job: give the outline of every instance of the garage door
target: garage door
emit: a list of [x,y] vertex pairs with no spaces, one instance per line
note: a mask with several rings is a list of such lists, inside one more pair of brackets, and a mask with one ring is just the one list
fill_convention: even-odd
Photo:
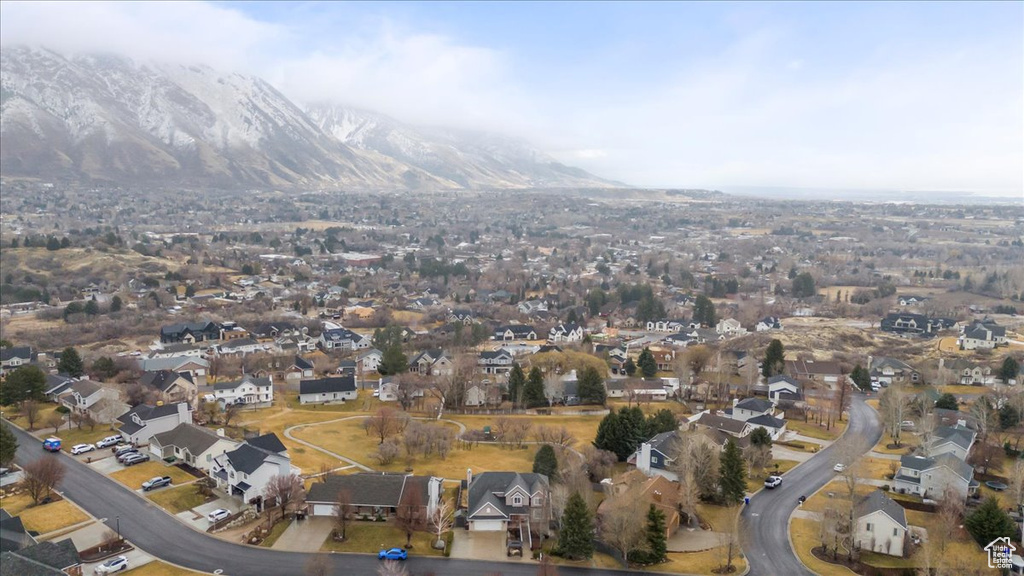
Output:
[[317,516],[330,516],[334,515],[334,506],[329,504],[314,504],[312,510],[312,515]]
[[476,520],[471,523],[470,529],[473,531],[503,531],[505,526],[503,521],[499,520]]

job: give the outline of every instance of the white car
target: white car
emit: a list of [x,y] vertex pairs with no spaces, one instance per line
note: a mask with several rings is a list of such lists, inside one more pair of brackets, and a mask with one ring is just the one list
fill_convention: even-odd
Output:
[[833,470],[836,472],[841,473],[845,471],[846,469],[846,465],[841,463],[837,463],[834,467]]
[[127,570],[128,566],[128,561],[127,557],[122,555],[109,560],[95,567],[94,572],[96,574],[108,574],[119,571]]
[[77,455],[96,450],[96,446],[92,444],[78,444],[72,447],[71,452],[73,455]]
[[770,476],[764,481],[764,486],[769,489],[775,488],[781,485],[782,481],[782,478],[778,476]]
[[120,435],[106,437],[100,440],[96,444],[97,448],[105,448],[118,445],[122,440]]
[[214,523],[229,517],[232,513],[226,509],[221,508],[213,511],[208,514],[208,518],[209,522]]

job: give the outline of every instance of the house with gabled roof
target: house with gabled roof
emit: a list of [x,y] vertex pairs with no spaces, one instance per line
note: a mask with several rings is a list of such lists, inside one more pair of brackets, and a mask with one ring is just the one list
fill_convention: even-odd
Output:
[[421,352],[410,361],[409,366],[409,371],[423,375],[442,376],[451,375],[453,368],[453,360],[448,354],[439,349],[432,349]]
[[512,324],[497,327],[492,336],[492,340],[505,341],[528,340],[537,340],[537,334],[532,326],[526,325]]
[[552,342],[582,342],[584,335],[584,330],[582,326],[574,323],[560,324],[551,328],[548,335],[548,340]]
[[746,424],[751,428],[751,433],[758,428],[764,428],[769,434],[773,441],[779,440],[786,430],[786,422],[783,418],[778,418],[768,414],[764,414],[746,420]]
[[303,380],[299,382],[299,398],[300,404],[316,404],[343,403],[348,400],[355,400],[357,396],[355,377],[352,373],[340,376]]
[[762,319],[755,325],[755,331],[759,332],[777,330],[783,330],[783,326],[780,319],[778,317],[770,316]]
[[31,346],[19,346],[15,347],[0,348],[0,375],[6,374],[22,366],[32,363],[36,356],[33,351]]
[[904,508],[880,490],[875,490],[855,505],[855,529],[854,542],[857,547],[864,550],[901,557],[904,555],[908,525]]
[[345,328],[332,323],[325,323],[318,342],[319,347],[325,351],[340,350],[357,350],[366,349],[371,347],[371,343],[369,338]]
[[746,421],[724,416],[721,416],[705,411],[692,421],[701,427],[727,434],[737,439],[746,437],[752,431],[752,427]]
[[674,459],[676,445],[679,441],[678,431],[674,430],[658,434],[643,443],[635,453],[627,459],[628,463],[635,465],[638,470],[648,477],[659,475],[673,481],[679,481],[678,474],[668,469]]
[[962,460],[966,461],[969,452],[975,441],[977,433],[965,426],[939,426],[932,432],[931,437],[924,449],[928,457],[934,458],[944,454],[950,454]]
[[781,402],[786,401],[797,403],[804,400],[801,385],[796,380],[789,376],[784,374],[779,374],[769,378],[766,387],[766,393],[769,400],[777,404]]
[[183,423],[192,424],[192,412],[190,406],[184,402],[154,406],[142,404],[135,407],[117,418],[121,425],[118,431],[126,443],[141,445],[148,443],[153,435],[171,430]]
[[101,383],[86,379],[74,381],[60,394],[59,398],[62,405],[72,411],[82,414],[92,411],[95,406],[105,399],[110,399],[114,401],[120,401],[119,392],[113,388],[105,386]]
[[301,473],[300,469],[291,465],[290,458],[285,447],[274,433],[269,433],[258,437],[248,439],[235,449],[214,457],[211,476],[220,488],[230,495],[241,497],[244,502],[251,503],[262,500],[267,485],[273,477]]
[[155,358],[148,358],[140,359],[138,363],[140,368],[145,372],[153,372],[163,370],[168,370],[178,373],[188,373],[191,377],[196,386],[207,386],[207,373],[209,369],[209,361],[201,357],[189,356],[187,357]]
[[505,532],[517,530],[522,534],[524,547],[533,548],[532,544],[539,546],[541,537],[550,535],[551,509],[551,497],[548,477],[542,474],[510,472],[485,472],[475,475],[467,470],[468,503],[467,518],[470,531],[482,531]]
[[358,355],[356,360],[357,368],[357,373],[365,375],[369,373],[377,371],[382,361],[383,353],[376,348],[372,348],[363,352]]
[[869,374],[872,381],[887,386],[894,383],[916,383],[920,382],[920,372],[908,364],[898,359],[886,357],[877,357],[869,356],[868,360],[869,368]]
[[181,423],[170,430],[153,435],[150,439],[149,451],[158,459],[163,460],[171,458],[175,458],[193,467],[208,473],[212,470],[214,457],[227,451],[237,448],[239,443],[223,435],[223,429],[213,431],[191,423]]
[[157,393],[159,401],[168,402],[177,402],[181,401],[195,403],[198,396],[198,388],[192,377],[191,373],[187,372],[178,373],[170,370],[159,370],[143,374],[139,381],[142,385]]
[[989,320],[977,321],[970,325],[964,327],[958,340],[959,347],[963,350],[990,349],[1007,344],[1006,329],[1004,326],[1000,326],[993,321]]
[[798,380],[808,380],[816,382],[824,383],[831,386],[837,384],[843,372],[838,362],[834,361],[808,360],[785,360],[785,373],[791,375]]
[[947,362],[945,358],[940,358],[939,363],[939,367],[940,371],[947,370],[953,374],[958,384],[965,385],[986,385],[994,383],[994,377],[991,367],[983,364],[975,363],[963,358],[957,358]]
[[0,555],[0,573],[4,576],[82,576],[82,563],[77,549],[71,537],[58,541],[45,541],[15,550],[8,550],[4,548]]
[[263,407],[271,405],[273,401],[273,381],[271,376],[261,377],[255,377],[251,375],[246,375],[240,380],[214,384],[214,399],[224,407],[229,405],[238,404],[253,407]]
[[332,516],[337,515],[338,495],[342,490],[347,493],[353,516],[390,518],[398,514],[399,507],[405,502],[416,502],[422,509],[413,515],[428,519],[433,516],[442,498],[442,478],[397,473],[371,472],[346,475],[334,475],[312,485],[305,499],[312,516]]
[[67,391],[70,386],[77,380],[65,374],[46,374],[46,382],[44,386],[44,395],[52,401],[57,402],[60,395]]
[[726,411],[727,415],[736,420],[747,421],[755,417],[765,415],[772,415],[774,411],[774,405],[771,401],[760,398],[753,397],[740,400],[734,399],[731,411]]
[[952,454],[947,453],[934,458],[915,455],[905,455],[901,457],[901,464],[894,478],[895,489],[924,497],[940,498],[948,488],[964,498],[977,490],[978,484],[974,479],[974,471],[972,467]]
[[[679,528],[681,517],[679,506],[680,500],[680,484],[659,475],[648,477],[635,468],[614,478],[612,482],[611,493],[615,495],[627,495],[631,502],[635,502],[639,505],[637,510],[647,510],[652,505],[665,515],[665,537],[670,538]],[[608,509],[609,499],[605,499],[598,507],[596,515],[599,526]]]
[[479,354],[477,361],[477,365],[482,369],[485,374],[505,374],[511,372],[514,362],[514,356],[507,350],[503,348],[493,351],[484,351]]
[[221,333],[221,325],[215,322],[209,321],[200,321],[196,322],[182,323],[162,326],[160,330],[160,339],[161,343],[169,344],[174,343],[184,343],[193,344],[204,341],[211,340],[219,340]]

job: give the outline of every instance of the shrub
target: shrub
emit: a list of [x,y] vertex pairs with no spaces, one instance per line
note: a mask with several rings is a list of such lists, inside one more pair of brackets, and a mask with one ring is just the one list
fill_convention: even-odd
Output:
[[70,413],[70,409],[63,405],[59,405],[54,411],[62,414],[66,414]]

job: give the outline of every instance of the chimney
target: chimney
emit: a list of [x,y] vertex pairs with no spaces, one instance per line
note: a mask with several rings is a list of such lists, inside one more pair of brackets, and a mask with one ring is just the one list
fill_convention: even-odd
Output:
[[732,405],[734,409],[737,406],[738,402],[738,398],[733,398]]
[[441,487],[442,479],[437,477],[431,477],[428,481],[428,500],[426,508],[427,517],[432,519],[436,511],[438,501],[440,500],[441,494]]
[[471,468],[467,468],[467,485],[467,490],[472,482],[473,478],[473,474]]
[[651,457],[651,444],[645,441],[641,446],[640,454],[636,461],[637,468],[643,473],[648,476],[650,476],[651,466],[650,467]]
[[656,490],[653,493],[653,500],[658,503],[662,503],[662,494],[660,491]]

